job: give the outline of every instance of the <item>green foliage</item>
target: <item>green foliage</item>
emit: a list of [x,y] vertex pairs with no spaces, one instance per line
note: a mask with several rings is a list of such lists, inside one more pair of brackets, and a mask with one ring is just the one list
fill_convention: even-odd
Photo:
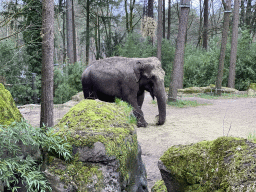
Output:
[[24,8],[23,13],[25,19],[23,25],[28,26],[30,26],[24,31],[23,32],[23,39],[26,45],[26,49],[28,56],[28,70],[34,73],[41,74],[42,62],[42,38],[40,32],[41,34],[42,26],[42,2],[40,1],[23,0],[24,4],[29,4],[28,6]]
[[133,124],[137,124],[137,120],[133,113],[132,112],[133,109],[131,105],[126,102],[125,102],[118,98],[117,99],[116,97],[115,102],[118,106],[124,107],[123,110],[125,111],[128,121],[128,123]]
[[147,39],[145,40],[141,35],[134,33],[133,34],[129,34],[125,43],[123,46],[119,46],[117,55],[118,55],[131,58],[144,58],[151,57],[156,55],[156,47],[151,44],[153,43],[150,43],[149,39]]
[[73,64],[69,64],[65,67],[61,68],[56,67],[54,71],[54,103],[57,104],[61,104],[66,102],[71,99],[72,96],[81,91],[82,91],[81,76],[85,67],[85,66],[80,63],[77,63]]
[[[51,190],[49,184],[40,170],[41,165],[40,158],[32,156],[28,154],[23,157],[24,153],[24,147],[28,149],[33,149],[39,151],[40,146],[45,151],[47,151],[52,154],[56,154],[66,160],[70,160],[72,156],[70,152],[71,146],[62,139],[54,134],[51,128],[46,133],[39,128],[35,128],[31,126],[25,121],[18,122],[13,122],[10,126],[6,127],[0,125],[0,155],[1,159],[0,164],[0,180],[4,182],[10,190],[16,191],[16,187],[11,186],[17,184],[19,178],[24,183],[26,183],[27,191],[29,192],[46,191]],[[19,144],[22,143],[22,146]]]
[[175,102],[168,102],[168,105],[173,106],[180,108],[189,107],[195,107],[200,105],[202,105],[196,102],[198,101],[183,100],[178,100]]
[[203,49],[201,48],[197,48],[193,46],[187,45],[185,50],[184,63],[184,87],[203,87],[207,86],[211,84],[215,84],[215,79],[216,81],[218,67],[219,51],[219,47],[217,46],[218,38],[215,38],[210,40],[209,45],[209,49],[207,52]]
[[162,56],[161,54],[162,60],[162,67],[165,72],[165,74],[164,83],[165,87],[169,87],[171,78],[172,69],[175,53],[175,48],[171,43],[171,41],[164,39],[162,42]]

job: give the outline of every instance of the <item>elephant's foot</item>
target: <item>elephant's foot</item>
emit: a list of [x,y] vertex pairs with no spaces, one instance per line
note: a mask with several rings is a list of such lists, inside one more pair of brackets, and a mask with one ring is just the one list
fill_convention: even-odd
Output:
[[137,125],[139,127],[147,127],[148,123],[144,120],[138,120]]

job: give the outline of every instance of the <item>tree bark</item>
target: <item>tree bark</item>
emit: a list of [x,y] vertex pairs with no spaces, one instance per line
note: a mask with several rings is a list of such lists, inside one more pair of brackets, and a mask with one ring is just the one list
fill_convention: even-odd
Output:
[[44,125],[48,127],[52,127],[53,125],[53,70],[53,64],[54,42],[54,0],[42,0],[42,37],[43,35],[42,42],[42,82],[41,80],[42,86],[41,109],[40,128]]
[[67,17],[67,27],[66,25],[67,31],[67,51],[68,63],[74,63],[74,56],[73,33],[72,15],[72,0],[66,0],[66,4],[67,12],[66,11]]
[[157,57],[161,62],[161,54],[162,38],[162,21],[163,23],[162,16],[162,0],[158,0],[158,19],[157,34]]
[[[179,26],[177,40],[175,55],[171,80],[168,97],[168,102],[172,101],[176,101],[177,97],[177,90],[183,82],[183,74],[184,56],[185,40],[187,28],[188,16],[190,8],[189,6],[190,4],[190,0],[181,0],[181,6],[182,6],[180,12]],[[188,5],[186,6],[188,7],[184,6],[183,5]]]
[[163,7],[162,5],[163,9],[162,8],[163,11],[162,13],[163,17],[163,23],[162,27],[163,31],[163,37],[165,40],[165,0],[163,0]]
[[207,50],[207,46],[208,34],[208,0],[204,0],[204,23],[203,38],[203,48]]
[[240,0],[234,0],[234,9],[233,18],[232,35],[231,50],[230,61],[229,74],[228,83],[228,87],[233,88],[235,87],[235,72],[236,62],[237,48],[238,36],[238,32],[239,14],[239,10]]
[[168,20],[167,35],[167,39],[169,40],[170,39],[170,35],[171,23],[171,0],[168,0]]
[[220,97],[221,93],[222,82],[224,66],[225,54],[227,41],[229,26],[230,13],[231,5],[231,0],[227,0],[225,3],[224,0],[222,0],[224,7],[225,12],[224,13],[223,31],[222,36],[222,40],[220,53],[219,62],[218,72],[216,84],[217,93]]

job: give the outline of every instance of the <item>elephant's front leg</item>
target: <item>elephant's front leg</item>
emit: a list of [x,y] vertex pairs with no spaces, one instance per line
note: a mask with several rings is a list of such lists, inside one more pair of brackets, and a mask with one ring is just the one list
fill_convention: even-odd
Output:
[[138,105],[137,96],[137,95],[133,97],[131,97],[131,96],[126,99],[128,100],[126,100],[133,108],[133,113],[135,116],[137,120],[137,126],[140,127],[147,127],[148,123],[145,121],[143,113],[141,109],[141,106]]

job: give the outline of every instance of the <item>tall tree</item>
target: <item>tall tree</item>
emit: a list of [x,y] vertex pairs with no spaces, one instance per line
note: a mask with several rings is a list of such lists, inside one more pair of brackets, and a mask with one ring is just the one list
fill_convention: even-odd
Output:
[[91,0],[86,0],[86,65],[90,64],[89,63],[89,57],[90,41],[90,8]]
[[68,63],[74,63],[74,49],[73,38],[74,40],[73,31],[73,22],[72,17],[73,19],[72,12],[72,0],[66,0],[66,13],[67,17],[66,19],[67,25],[66,24],[67,33],[67,51]]
[[231,8],[231,0],[226,0],[226,3],[225,0],[222,0],[222,1],[224,8],[224,19],[223,26],[222,39],[220,52],[219,63],[217,78],[216,84],[217,94],[217,95],[221,95],[222,80],[223,76],[224,64],[225,55],[227,40],[229,28],[229,24]]
[[167,29],[167,39],[169,40],[170,39],[170,35],[171,23],[171,0],[168,0],[168,22],[167,26],[168,24]]
[[162,11],[163,9],[162,4],[162,0],[158,0],[158,18],[157,33],[157,57],[161,62],[161,55],[162,39],[162,28],[163,26],[162,21],[163,23],[162,16],[163,12]]
[[183,72],[184,58],[185,40],[187,28],[188,18],[190,7],[190,0],[181,0],[180,7],[182,8],[180,9],[179,26],[177,40],[175,55],[171,80],[170,86],[169,88],[168,101],[176,101],[177,97],[177,90],[183,82]]
[[203,48],[207,50],[207,46],[208,34],[208,0],[204,0],[204,23],[203,38]]
[[163,31],[163,38],[165,38],[165,0],[163,0],[163,7],[162,5],[163,9],[162,7],[163,13],[162,11],[163,19],[163,23],[162,27]]
[[126,20],[126,29],[128,33],[132,33],[133,31],[134,26],[135,26],[133,22],[134,16],[134,10],[135,4],[135,0],[130,0],[130,3],[127,3],[127,0],[125,0],[125,4]]
[[73,48],[74,58],[74,62],[77,62],[77,57],[76,42],[76,37],[75,22],[75,15],[74,4],[74,0],[72,0],[72,24],[73,38]]
[[54,72],[53,63],[54,41],[54,0],[42,0],[42,37],[43,35],[42,42],[42,90],[41,105],[41,109],[40,128],[44,125],[48,127],[52,127],[53,125],[53,70]]
[[154,0],[148,0],[148,17],[149,17],[153,18],[154,14],[153,16],[153,6]]
[[234,0],[234,5],[233,18],[232,35],[231,50],[230,61],[229,74],[228,83],[228,87],[233,88],[235,87],[235,74],[236,60],[237,50],[238,32],[239,14],[239,10],[240,0]]

